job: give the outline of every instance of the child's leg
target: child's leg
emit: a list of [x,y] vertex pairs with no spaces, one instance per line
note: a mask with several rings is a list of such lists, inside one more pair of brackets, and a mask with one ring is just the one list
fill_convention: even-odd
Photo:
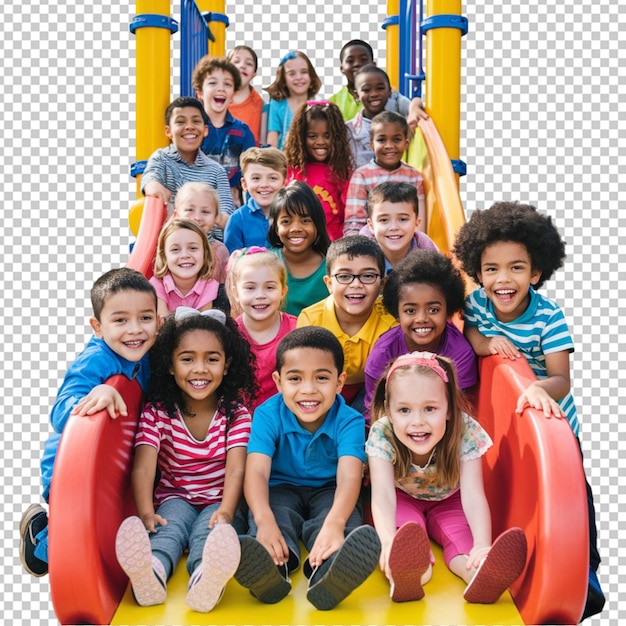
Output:
[[[186,601],[189,607],[198,612],[208,612],[215,606],[220,599],[226,585],[237,569],[240,561],[241,549],[237,533],[230,524],[221,523],[215,525],[206,538],[204,544],[200,562],[191,575],[189,583]],[[193,528],[189,546],[195,545],[197,537],[201,535],[206,536],[204,530],[211,516],[201,514]],[[190,547],[190,559],[193,548]]]

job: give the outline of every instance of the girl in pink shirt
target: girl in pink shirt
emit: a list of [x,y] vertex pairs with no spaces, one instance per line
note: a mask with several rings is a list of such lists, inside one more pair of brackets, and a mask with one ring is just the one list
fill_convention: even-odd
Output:
[[[166,597],[166,585],[185,549],[189,550],[187,568],[190,575],[187,603],[194,611],[208,612],[216,605],[226,583],[236,571],[240,557],[239,532],[245,532],[236,515],[242,495],[243,478],[251,420],[246,404],[256,391],[250,348],[232,320],[219,310],[199,311],[182,307],[165,320],[151,353],[152,374],[145,404],[136,433],[132,485],[137,514],[124,520],[116,536],[116,554],[120,565],[129,578],[137,604],[144,606],[162,604]],[[154,489],[157,466],[160,472],[157,485]]]
[[354,169],[354,163],[347,130],[340,109],[333,103],[326,101],[308,101],[299,108],[294,116],[284,149],[289,167],[286,181],[299,180],[306,182],[313,190],[322,204],[326,218],[328,233],[332,242],[343,236],[344,213],[349,181]]
[[296,316],[279,311],[283,299],[287,291],[287,273],[285,265],[278,256],[268,251],[263,247],[253,246],[234,251],[230,258],[228,268],[229,277],[228,292],[232,314],[238,316],[235,320],[242,334],[250,342],[251,351],[257,357],[255,370],[259,392],[249,407],[252,412],[259,405],[277,392],[271,373],[276,370],[276,349],[280,341],[285,335],[296,327]]

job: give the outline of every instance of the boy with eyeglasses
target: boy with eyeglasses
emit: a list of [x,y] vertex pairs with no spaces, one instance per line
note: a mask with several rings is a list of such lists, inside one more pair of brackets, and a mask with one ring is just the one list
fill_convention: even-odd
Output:
[[392,315],[386,311],[379,296],[385,281],[385,258],[380,247],[374,240],[362,235],[354,235],[336,240],[329,247],[326,258],[326,275],[324,279],[330,294],[327,298],[302,310],[297,321],[297,327],[310,325],[327,328],[337,337],[343,348],[345,359],[346,382],[341,393],[347,403],[361,412],[365,412],[364,397],[364,370],[367,357],[378,337],[398,323]]

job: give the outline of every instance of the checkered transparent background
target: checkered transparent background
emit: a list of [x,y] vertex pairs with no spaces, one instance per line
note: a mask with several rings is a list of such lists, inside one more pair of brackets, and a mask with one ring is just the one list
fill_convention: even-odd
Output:
[[[1,312],[3,341],[2,454],[2,619],[6,623],[55,623],[47,579],[35,580],[22,571],[17,554],[17,528],[21,511],[39,496],[38,466],[41,449],[48,432],[47,413],[66,368],[88,339],[88,289],[99,274],[126,261],[129,237],[126,215],[135,190],[127,170],[134,157],[134,41],[127,28],[136,10],[132,2],[75,3],[63,0],[53,3],[6,0],[2,13],[2,88],[3,289],[6,300]],[[557,3],[504,3],[488,0],[465,7],[471,28],[463,43],[462,157],[468,164],[468,175],[462,182],[462,194],[468,213],[503,198],[530,201],[552,216],[567,241],[567,265],[546,285],[545,294],[561,302],[574,335],[573,388],[582,418],[586,469],[596,497],[602,564],[599,575],[609,600],[603,614],[589,623],[615,625],[626,618],[626,598],[620,597],[620,584],[626,584],[626,548],[619,535],[619,515],[626,512],[624,477],[626,464],[620,459],[626,428],[620,415],[624,341],[619,326],[625,309],[620,294],[626,220],[623,216],[625,185],[619,178],[619,158],[626,158],[621,142],[626,140],[625,87],[623,67],[626,6],[609,0]],[[295,2],[242,2],[229,9],[228,47],[244,42],[257,49],[261,62],[256,88],[270,84],[278,59],[289,49],[300,48],[310,55],[323,81],[322,93],[329,96],[343,84],[337,61],[340,44],[355,37],[370,40],[384,66],[384,3],[372,1]],[[177,34],[171,40],[178,51]]]

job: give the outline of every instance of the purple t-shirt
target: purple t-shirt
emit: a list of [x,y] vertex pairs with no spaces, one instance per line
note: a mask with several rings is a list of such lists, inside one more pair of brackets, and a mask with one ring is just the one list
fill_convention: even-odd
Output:
[[[397,326],[381,335],[370,352],[365,365],[365,404],[368,414],[376,385],[383,373],[388,363],[400,356],[409,352],[401,326]],[[477,357],[469,343],[462,333],[452,322],[448,322],[441,339],[441,344],[437,352],[441,355],[449,358],[453,361],[456,368],[459,386],[463,390],[468,390],[478,382],[477,363]]]

